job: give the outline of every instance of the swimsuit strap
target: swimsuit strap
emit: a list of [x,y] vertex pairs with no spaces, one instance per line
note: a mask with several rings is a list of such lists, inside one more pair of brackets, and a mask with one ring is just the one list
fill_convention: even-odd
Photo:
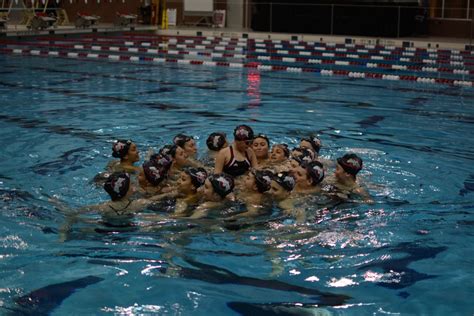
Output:
[[120,213],[124,211],[129,207],[132,202],[132,200],[129,200],[128,204],[122,209],[119,210],[114,208],[110,205],[109,206],[117,215],[121,215]]
[[248,163],[251,165],[251,161],[248,154],[248,150],[245,151],[245,156]]
[[224,165],[227,166],[227,167],[232,165],[236,160],[234,154],[232,144],[230,147],[229,145],[230,153],[230,158],[229,162]]

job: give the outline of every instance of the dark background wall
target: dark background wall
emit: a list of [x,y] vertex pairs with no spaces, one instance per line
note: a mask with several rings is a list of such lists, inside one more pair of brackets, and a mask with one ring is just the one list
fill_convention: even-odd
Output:
[[[444,18],[437,7],[441,6],[442,0],[423,0],[425,7],[420,7],[417,1],[408,0],[404,2],[364,0],[322,0],[318,1],[310,0],[250,0],[249,5],[250,28],[255,31],[292,33],[349,35],[391,37],[404,36],[431,36],[470,37],[474,30],[470,30],[473,25],[470,20],[466,20],[466,10],[460,10],[452,8],[466,8],[468,0],[444,0],[445,5]],[[111,23],[115,20],[117,11],[138,14],[142,13],[145,2],[138,0],[100,0],[100,4],[95,0],[73,0],[71,4],[69,0],[60,0],[60,6],[66,10],[71,21],[75,20],[77,12],[88,12],[101,16],[101,22]],[[177,25],[196,22],[200,17],[183,15],[184,4],[182,0],[167,1],[167,8],[177,8]],[[214,0],[214,9],[227,9],[227,0]],[[150,17],[141,22],[150,23]],[[471,7],[474,7],[474,0],[471,0]]]

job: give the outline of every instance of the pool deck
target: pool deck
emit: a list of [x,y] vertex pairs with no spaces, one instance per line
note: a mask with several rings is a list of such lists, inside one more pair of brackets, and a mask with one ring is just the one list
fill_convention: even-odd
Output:
[[239,38],[243,37],[259,39],[288,40],[309,41],[331,43],[340,43],[385,45],[404,47],[467,50],[474,50],[474,44],[472,39],[466,38],[432,37],[406,37],[394,38],[353,36],[347,35],[308,34],[276,33],[256,32],[249,30],[226,28],[194,27],[171,27],[165,30],[159,28],[155,26],[143,25],[131,25],[127,27],[117,27],[111,24],[100,24],[92,28],[79,29],[72,26],[61,26],[38,31],[28,30],[25,25],[13,25],[7,24],[7,30],[0,30],[0,36],[11,37],[29,37],[39,35],[69,35],[95,33],[110,33],[134,31],[137,32],[144,31],[148,32],[153,31],[157,34],[162,35],[177,36],[204,36],[227,37]]

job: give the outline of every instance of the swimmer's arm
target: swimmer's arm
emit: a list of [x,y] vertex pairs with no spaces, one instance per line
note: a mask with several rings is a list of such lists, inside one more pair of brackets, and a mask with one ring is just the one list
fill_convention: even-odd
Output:
[[107,205],[107,203],[100,203],[102,204],[84,206],[79,208],[72,208],[67,205],[62,201],[56,198],[49,198],[48,201],[60,212],[66,215],[71,216],[83,214],[95,211],[99,211],[99,212],[104,209],[105,209],[105,205]]
[[178,194],[179,193],[175,190],[171,190],[173,191],[166,192],[161,194],[155,195],[147,199],[143,199],[146,200],[148,200],[149,203],[153,203],[152,202],[161,200],[165,198],[176,197]]
[[186,211],[188,206],[187,202],[183,199],[180,199],[176,201],[175,208],[174,212],[172,216],[175,217],[185,217],[186,215]]
[[261,215],[262,211],[262,206],[253,204],[246,204],[246,207],[247,211],[242,213],[237,214],[229,218],[229,220],[232,220],[240,218],[246,218],[257,217]]
[[258,169],[258,161],[254,152],[250,147],[248,150],[248,154],[250,155],[250,159],[251,167],[255,169]]
[[220,204],[219,203],[213,202],[205,202],[197,207],[189,218],[196,219],[198,219],[206,217],[208,214],[210,209],[215,207]]
[[357,188],[352,191],[352,192],[362,198],[363,202],[363,203],[372,204],[374,203],[374,201],[370,195],[367,190],[360,186],[357,187]]
[[225,164],[225,161],[227,148],[223,148],[225,149],[220,150],[215,160],[215,164],[214,173],[217,174],[222,172]]

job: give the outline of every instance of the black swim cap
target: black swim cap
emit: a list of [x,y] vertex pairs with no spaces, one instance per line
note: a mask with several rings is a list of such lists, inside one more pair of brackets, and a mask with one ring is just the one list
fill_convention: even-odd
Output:
[[314,161],[307,164],[304,163],[300,165],[307,170],[306,171],[311,179],[312,185],[315,186],[321,182],[324,178],[325,175],[323,165],[318,161]]
[[209,135],[206,141],[206,143],[209,149],[213,151],[218,151],[223,148],[226,142],[226,136],[224,133],[214,132]]
[[170,156],[174,158],[176,154],[177,146],[175,145],[165,145],[159,150],[159,154],[165,155],[166,156]]
[[317,137],[313,136],[309,138],[305,138],[301,139],[301,141],[305,141],[309,142],[312,148],[315,153],[319,153],[321,146],[321,140]]
[[205,169],[203,168],[187,168],[183,171],[191,177],[191,181],[194,187],[197,188],[201,187],[204,184],[207,177],[207,173]]
[[272,180],[274,176],[272,172],[268,170],[257,170],[252,172],[255,178],[255,182],[257,187],[257,189],[260,193],[264,193],[270,189]]
[[193,139],[191,137],[184,134],[177,134],[173,139],[173,143],[178,146],[182,148],[184,147],[185,143]]
[[233,177],[229,175],[224,173],[220,173],[218,174],[213,174],[208,177],[209,180],[214,190],[217,194],[223,198],[227,196],[230,192],[231,193],[234,187],[234,182]]
[[129,189],[130,183],[130,177],[128,173],[118,172],[114,173],[108,177],[104,185],[105,190],[110,196],[113,202],[114,201],[118,200],[124,197],[127,193]]
[[250,141],[254,139],[254,133],[251,127],[250,127],[246,125],[238,125],[234,130],[234,139],[238,141]]
[[123,140],[116,140],[113,145],[112,148],[112,156],[116,158],[122,158],[126,156],[132,143],[132,141],[130,140],[125,140],[121,139]]
[[273,180],[276,182],[286,190],[291,192],[294,188],[296,184],[296,182],[294,178],[290,173],[285,171],[274,175]]
[[356,176],[358,172],[362,169],[363,165],[363,163],[362,159],[355,154],[346,154],[342,157],[337,159],[337,163],[344,169],[344,171],[354,176]]
[[149,160],[152,161],[160,167],[167,171],[171,168],[172,163],[172,159],[170,156],[161,154],[153,154],[150,158]]
[[144,162],[142,166],[143,168],[144,174],[148,182],[150,182],[153,186],[157,186],[158,185],[165,179],[167,175],[167,171],[164,167],[159,165],[150,159],[149,161]]
[[293,149],[292,154],[292,159],[296,160],[299,163],[308,163],[312,162],[314,158],[314,154],[313,153],[310,149],[298,147],[297,147]]

